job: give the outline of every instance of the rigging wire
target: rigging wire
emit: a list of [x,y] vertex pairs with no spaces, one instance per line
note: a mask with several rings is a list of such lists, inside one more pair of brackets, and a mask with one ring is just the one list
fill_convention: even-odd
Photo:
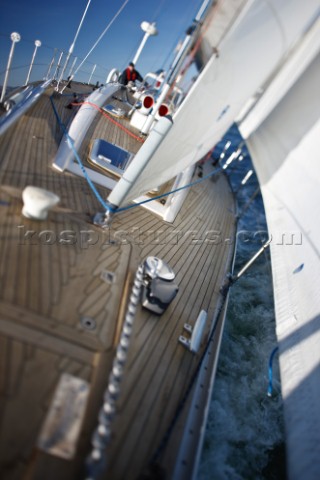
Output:
[[50,96],[50,101],[55,115],[59,125],[67,139],[68,144],[73,151],[78,162],[80,168],[92,191],[103,208],[108,209],[107,205],[93,183],[88,174],[74,146],[72,138],[69,135],[66,127],[59,116],[59,115],[53,101],[53,96],[54,95]]
[[156,22],[158,19],[161,11],[162,11],[164,3],[168,0],[162,0],[159,4],[157,9],[154,14],[154,16],[152,18],[151,22]]
[[[155,22],[156,22],[163,7],[163,4],[168,0],[162,0],[160,3],[151,20],[150,23]],[[131,49],[131,53],[127,58],[126,66],[134,57],[134,55],[137,50],[139,45],[140,45],[141,39],[138,39],[136,42],[135,46]],[[153,65],[151,68],[151,71],[153,71]],[[122,68],[124,68],[124,64],[123,63]],[[155,60],[154,65],[155,63],[158,60]]]
[[[196,185],[213,176],[216,175],[222,171],[222,168],[217,168],[205,176],[186,185],[175,189],[157,196],[144,200],[138,203],[131,204],[126,206],[115,209],[105,202],[96,188],[88,174],[74,145],[74,143],[72,139],[69,135],[66,127],[62,121],[58,113],[53,101],[53,94],[50,99],[53,110],[59,125],[63,132],[68,142],[69,147],[71,148],[73,152],[81,170],[91,189],[93,193],[103,208],[107,211],[114,213],[119,213],[139,206],[150,202],[156,200],[163,198],[172,194],[186,189]],[[96,108],[100,110],[98,106],[88,102],[85,102]],[[108,116],[107,118],[115,122],[115,121]]]
[[131,0],[125,0],[124,2],[114,16],[107,26],[96,41],[89,51],[85,57],[79,65],[73,74],[72,73],[71,80],[72,80],[84,63],[101,40],[110,28],[114,22],[128,3]]
[[[268,364],[268,376],[269,378],[267,392],[268,397],[272,397],[273,391],[273,363],[275,354],[278,352],[279,348],[277,345],[273,350],[270,356]],[[263,256],[264,262],[262,263],[263,271],[258,275],[263,275],[270,278],[270,282],[272,282],[272,271],[270,255],[270,249],[265,249],[263,252]],[[243,208],[241,212],[241,218],[249,211],[252,206],[254,201],[259,201],[259,196],[261,197],[264,213],[265,218],[265,213],[260,185],[258,186],[250,198],[248,203]],[[256,226],[258,227],[258,232],[264,232],[265,227],[262,223],[263,221],[260,215],[255,215]],[[272,299],[273,307],[274,311],[274,299]],[[261,237],[261,244],[263,243],[263,239]],[[268,236],[270,236],[268,231],[267,229]],[[249,157],[251,161],[251,157],[249,156]]]
[[[175,39],[172,43],[172,45],[167,54],[162,62],[161,67],[159,67],[166,71],[166,67],[170,62],[170,57],[177,51],[181,41],[181,39],[185,32],[186,28],[179,33],[175,38]],[[179,22],[184,25],[188,26],[194,16],[194,14],[192,18],[191,12],[191,8],[193,13],[195,12],[195,7],[194,2],[191,2],[188,7],[184,11],[183,16],[179,18]],[[158,9],[157,18],[159,18],[161,4]],[[198,4],[202,4],[202,0],[199,0]],[[167,1],[163,0],[163,3]]]

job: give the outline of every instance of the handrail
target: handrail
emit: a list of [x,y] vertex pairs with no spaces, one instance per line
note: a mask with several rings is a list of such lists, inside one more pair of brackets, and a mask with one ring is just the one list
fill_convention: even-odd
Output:
[[[46,89],[51,83],[51,79],[45,81],[37,86],[32,86],[30,85],[21,92],[20,93],[16,93],[10,97],[7,98],[4,104],[8,109],[7,113],[6,113],[0,117],[0,135],[2,134],[28,110],[39,98],[43,94]],[[13,97],[18,100],[16,104],[15,100],[11,98]]]

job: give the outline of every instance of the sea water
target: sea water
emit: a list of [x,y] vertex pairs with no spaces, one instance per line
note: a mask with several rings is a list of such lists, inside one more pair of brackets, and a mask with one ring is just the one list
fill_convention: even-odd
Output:
[[[206,432],[197,480],[282,480],[286,479],[285,466],[283,414],[278,361],[275,354],[273,365],[273,390],[271,398],[267,395],[268,385],[268,365],[270,356],[276,345],[274,308],[271,269],[269,252],[267,250],[232,288],[227,313],[217,373],[210,408]],[[234,271],[237,272],[259,249],[268,237],[262,198],[259,192],[238,222],[237,251]],[[254,193],[259,191],[257,177],[253,174],[245,186],[239,188],[241,181],[249,170],[253,168],[248,151],[244,146],[241,158],[231,163],[226,171],[234,191],[239,190],[237,194],[238,212],[241,213]],[[223,166],[225,161],[241,142],[241,136],[234,125],[220,144],[216,146],[213,156]],[[224,150],[228,141],[232,142],[228,149]]]

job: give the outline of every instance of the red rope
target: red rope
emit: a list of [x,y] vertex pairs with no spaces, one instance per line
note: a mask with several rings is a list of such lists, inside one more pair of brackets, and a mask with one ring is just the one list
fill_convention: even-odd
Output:
[[90,102],[85,101],[85,102],[76,103],[72,103],[72,105],[77,106],[82,105],[86,105],[86,104],[96,109],[105,117],[113,123],[118,127],[124,131],[130,136],[134,138],[136,140],[142,143],[145,142],[143,141],[145,140],[138,136],[133,133],[128,129],[118,122],[112,118],[105,112],[99,107],[97,105]]

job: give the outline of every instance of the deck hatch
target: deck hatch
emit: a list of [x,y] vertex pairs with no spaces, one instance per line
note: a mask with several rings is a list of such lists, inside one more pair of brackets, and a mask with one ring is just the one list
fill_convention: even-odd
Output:
[[89,162],[96,166],[105,170],[117,176],[121,176],[131,160],[133,156],[132,153],[102,139],[95,139],[92,144],[89,155]]

